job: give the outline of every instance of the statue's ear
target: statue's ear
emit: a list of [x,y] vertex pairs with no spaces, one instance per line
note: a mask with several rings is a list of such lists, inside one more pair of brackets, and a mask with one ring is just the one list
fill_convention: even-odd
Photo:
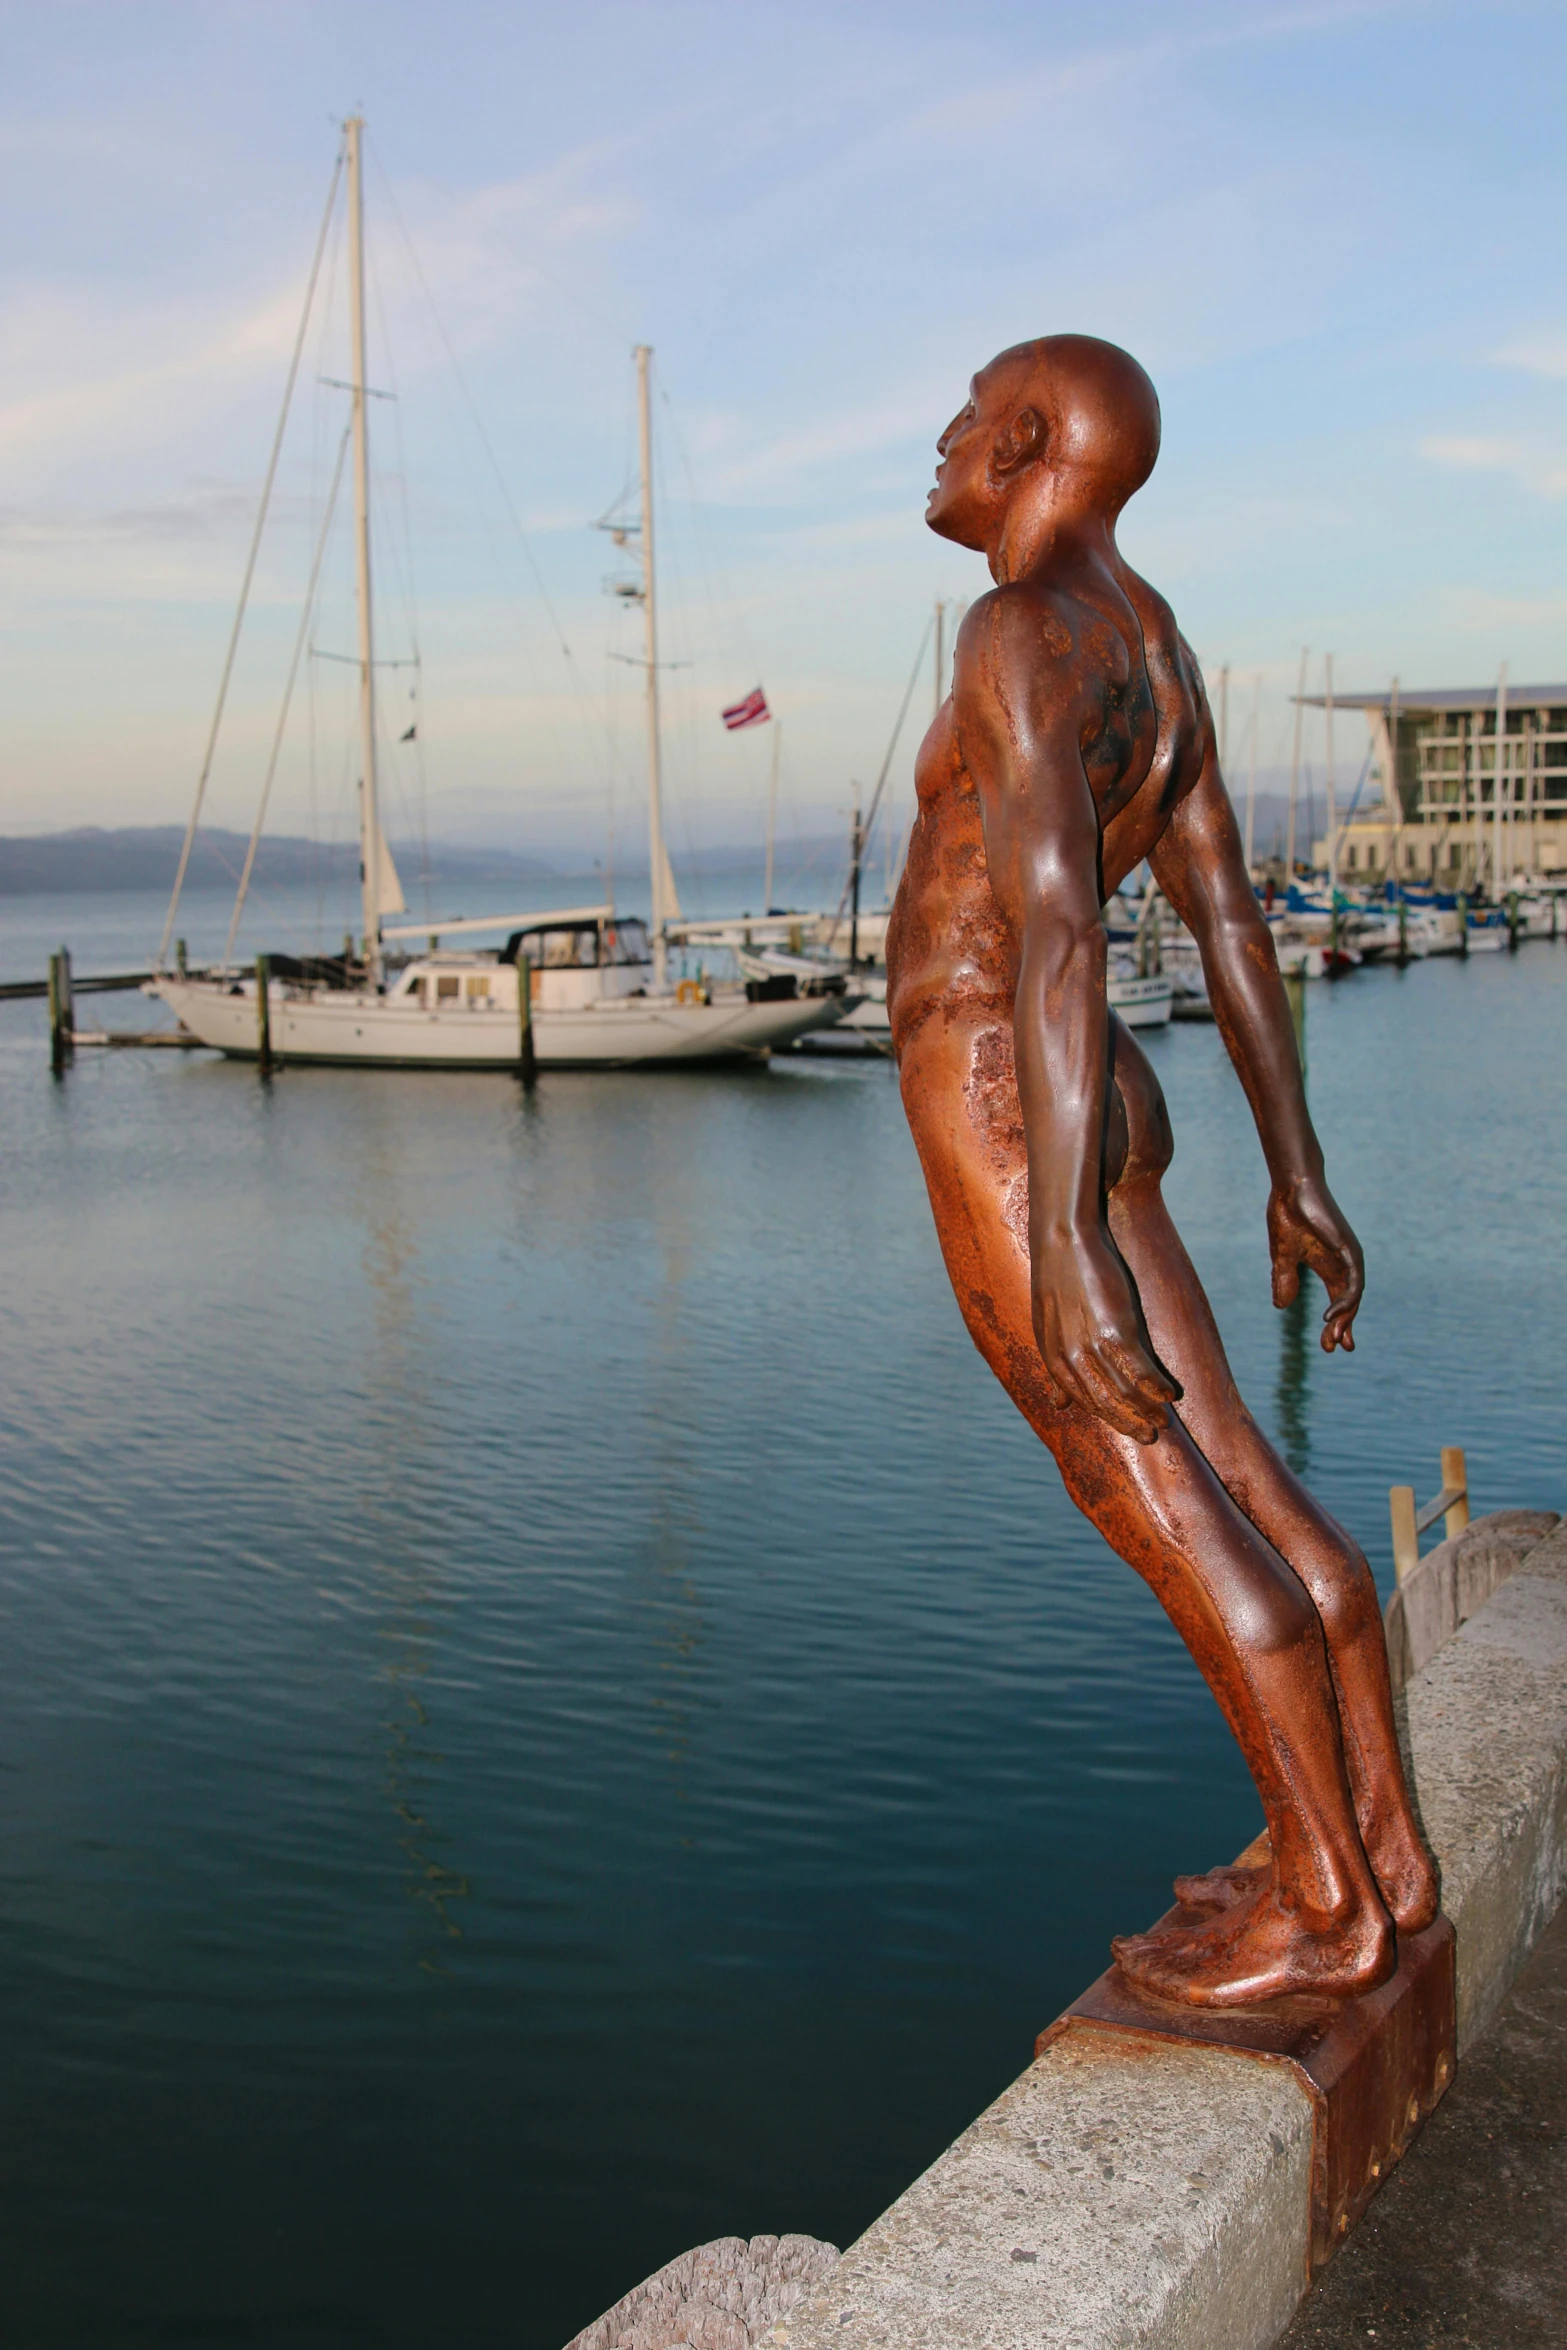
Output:
[[1045,421],[1034,407],[1026,406],[1016,413],[998,435],[992,455],[993,470],[1000,479],[1014,474],[1044,454],[1047,438]]

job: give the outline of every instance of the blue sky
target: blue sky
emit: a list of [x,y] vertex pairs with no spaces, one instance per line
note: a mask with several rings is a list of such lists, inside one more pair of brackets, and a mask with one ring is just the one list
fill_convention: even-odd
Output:
[[[1332,651],[1341,686],[1567,676],[1567,298],[1559,109],[1567,15],[1547,6],[1171,4],[624,6],[84,5],[6,8],[0,159],[8,226],[0,277],[0,584],[5,616],[0,830],[182,819],[189,802],[340,116],[361,105],[370,123],[376,370],[399,397],[376,408],[385,649],[423,654],[422,776],[406,754],[389,787],[400,829],[425,791],[432,834],[546,847],[601,837],[611,794],[628,841],[641,793],[627,619],[601,591],[614,551],[588,526],[621,489],[628,458],[633,340],[657,346],[667,535],[671,795],[676,840],[758,832],[769,737],[722,735],[716,708],[761,678],[784,721],[785,828],[836,822],[853,778],[875,773],[933,597],[977,592],[980,567],[922,529],[934,440],[974,368],[1008,341],[1067,327],[1113,336],[1151,368],[1165,408],[1164,457],[1123,524],[1125,551],[1167,593],[1210,672],[1232,665],[1232,771],[1243,774],[1253,675],[1262,675],[1261,765],[1279,763],[1300,646]],[[314,378],[342,370],[340,273],[325,336],[313,342],[213,790],[215,818],[249,823],[343,399]],[[342,826],[350,781],[341,670],[317,660],[292,722],[274,806],[277,829]],[[446,353],[450,343],[573,654],[563,654]],[[348,646],[346,546],[334,546],[315,643]],[[389,731],[411,673],[386,672]],[[1345,722],[1338,761],[1359,765],[1360,724]],[[905,804],[912,736],[894,771]]]

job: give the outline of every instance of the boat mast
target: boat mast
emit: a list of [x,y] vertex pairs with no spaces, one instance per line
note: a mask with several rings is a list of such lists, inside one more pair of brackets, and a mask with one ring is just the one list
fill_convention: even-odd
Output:
[[661,991],[666,982],[666,925],[677,912],[663,834],[661,796],[661,765],[650,377],[651,346],[635,346],[638,388],[641,494],[641,531],[647,710],[650,866],[655,984]]
[[1330,652],[1324,656],[1325,759],[1326,771],[1325,785],[1330,899],[1338,886],[1338,861],[1339,849],[1336,816],[1336,787],[1334,743],[1333,657]]
[[1500,667],[1496,695],[1496,743],[1493,806],[1492,901],[1498,905],[1508,879],[1504,847],[1504,776],[1508,696],[1508,665],[1504,662]]
[[364,959],[371,985],[379,985],[382,971],[380,935],[381,860],[378,808],[373,673],[373,630],[370,531],[362,165],[362,118],[353,117],[346,124],[348,175],[354,470],[361,735],[360,849]]
[[1304,696],[1307,672],[1307,649],[1303,647],[1295,706],[1293,745],[1287,810],[1286,889],[1295,881],[1296,827]]

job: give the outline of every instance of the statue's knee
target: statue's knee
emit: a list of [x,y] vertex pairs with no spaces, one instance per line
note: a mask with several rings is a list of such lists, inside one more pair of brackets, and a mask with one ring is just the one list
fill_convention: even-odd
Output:
[[1380,1636],[1381,1611],[1371,1570],[1363,1554],[1354,1545],[1347,1542],[1319,1564],[1311,1576],[1312,1595],[1331,1646],[1348,1647],[1374,1630]]
[[1263,1579],[1254,1593],[1244,1637],[1247,1646],[1261,1654],[1284,1656],[1322,1641],[1324,1628],[1319,1612],[1305,1588],[1287,1569],[1276,1568]]

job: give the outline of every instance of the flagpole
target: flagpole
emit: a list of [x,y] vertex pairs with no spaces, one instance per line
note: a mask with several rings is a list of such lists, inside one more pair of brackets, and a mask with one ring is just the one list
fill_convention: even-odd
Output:
[[774,885],[776,806],[781,748],[781,720],[775,717],[773,721],[775,731],[772,744],[768,802],[763,916],[771,913]]

